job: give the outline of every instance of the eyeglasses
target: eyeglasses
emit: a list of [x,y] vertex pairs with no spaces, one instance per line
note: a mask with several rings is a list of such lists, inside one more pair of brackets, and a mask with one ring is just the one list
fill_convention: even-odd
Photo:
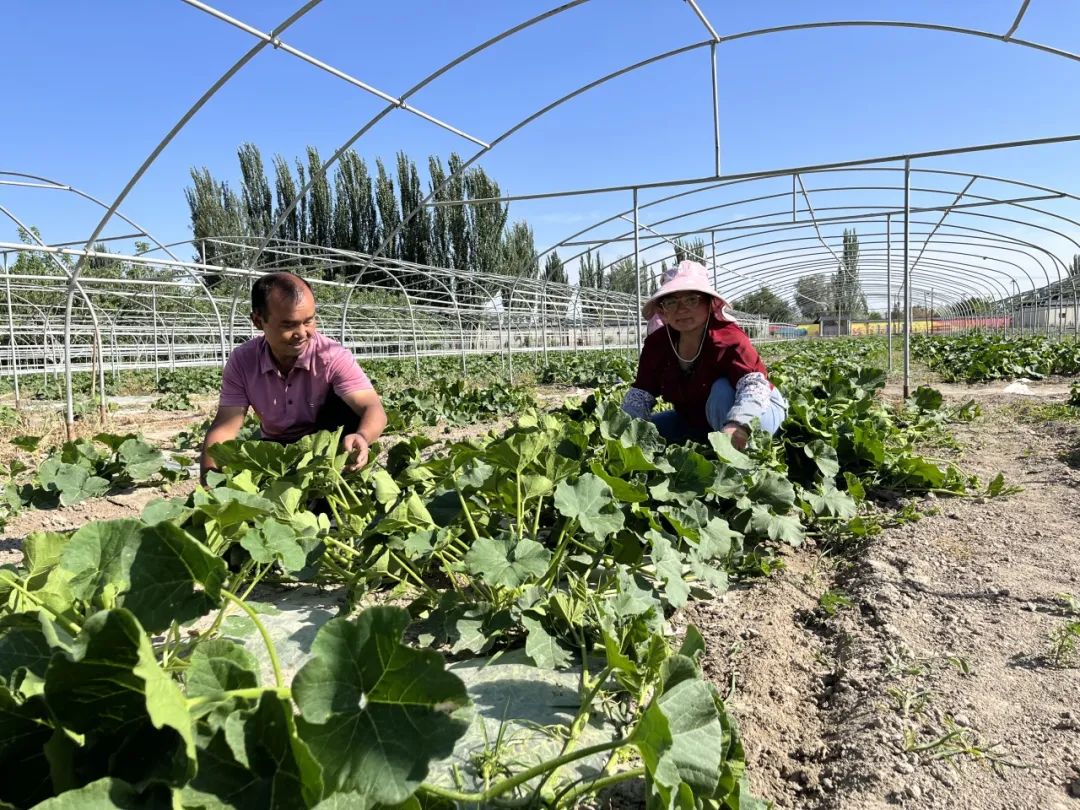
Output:
[[699,305],[704,301],[705,295],[698,293],[690,293],[679,296],[669,296],[662,299],[657,304],[660,309],[665,312],[674,312],[681,308],[693,309]]

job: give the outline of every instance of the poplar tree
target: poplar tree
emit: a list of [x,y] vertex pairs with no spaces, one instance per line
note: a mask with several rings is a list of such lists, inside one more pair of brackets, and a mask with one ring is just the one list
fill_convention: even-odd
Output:
[[401,220],[401,215],[398,209],[398,201],[395,194],[393,181],[387,173],[381,159],[376,159],[377,174],[375,182],[375,200],[381,223],[380,233],[381,241],[394,234],[390,242],[383,251],[383,255],[392,259],[397,259],[401,257],[400,243],[402,234],[397,233]]
[[[275,177],[276,207],[274,213],[274,221],[279,221],[278,236],[282,240],[298,241],[302,238],[299,223],[299,213],[297,208],[293,205],[297,198],[297,189],[289,165],[282,156],[276,155],[274,159]],[[282,220],[282,216],[286,210],[290,211]]]

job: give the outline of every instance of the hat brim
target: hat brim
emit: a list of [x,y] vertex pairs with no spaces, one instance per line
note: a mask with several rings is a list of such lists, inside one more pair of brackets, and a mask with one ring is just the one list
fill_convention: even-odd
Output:
[[709,296],[713,299],[712,304],[713,313],[720,317],[720,310],[728,307],[728,303],[712,288],[687,280],[677,279],[662,287],[643,304],[641,312],[643,317],[648,320],[655,316],[660,314],[658,305],[660,300],[670,295],[682,292],[697,292]]

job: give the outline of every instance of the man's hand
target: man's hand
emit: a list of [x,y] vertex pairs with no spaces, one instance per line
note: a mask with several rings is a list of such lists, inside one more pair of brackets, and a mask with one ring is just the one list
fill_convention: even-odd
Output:
[[743,451],[746,447],[750,434],[749,429],[744,425],[738,423],[730,422],[722,427],[722,432],[730,437],[732,445],[736,450]]
[[367,441],[364,436],[358,433],[352,433],[345,436],[343,440],[343,447],[349,454],[349,458],[344,469],[347,472],[353,472],[360,469],[367,464],[369,457],[369,446]]
[[218,410],[204,440],[200,458],[200,483],[206,485],[206,475],[211,470],[216,470],[217,466],[208,452],[208,448],[216,443],[228,441],[237,438],[242,427],[247,410],[247,406],[219,406]]

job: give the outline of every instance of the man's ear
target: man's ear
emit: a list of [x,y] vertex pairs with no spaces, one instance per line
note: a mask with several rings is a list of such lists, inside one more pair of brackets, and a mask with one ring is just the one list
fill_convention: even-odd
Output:
[[252,322],[256,329],[262,330],[264,325],[262,317],[256,312],[253,310],[250,314],[250,318]]

